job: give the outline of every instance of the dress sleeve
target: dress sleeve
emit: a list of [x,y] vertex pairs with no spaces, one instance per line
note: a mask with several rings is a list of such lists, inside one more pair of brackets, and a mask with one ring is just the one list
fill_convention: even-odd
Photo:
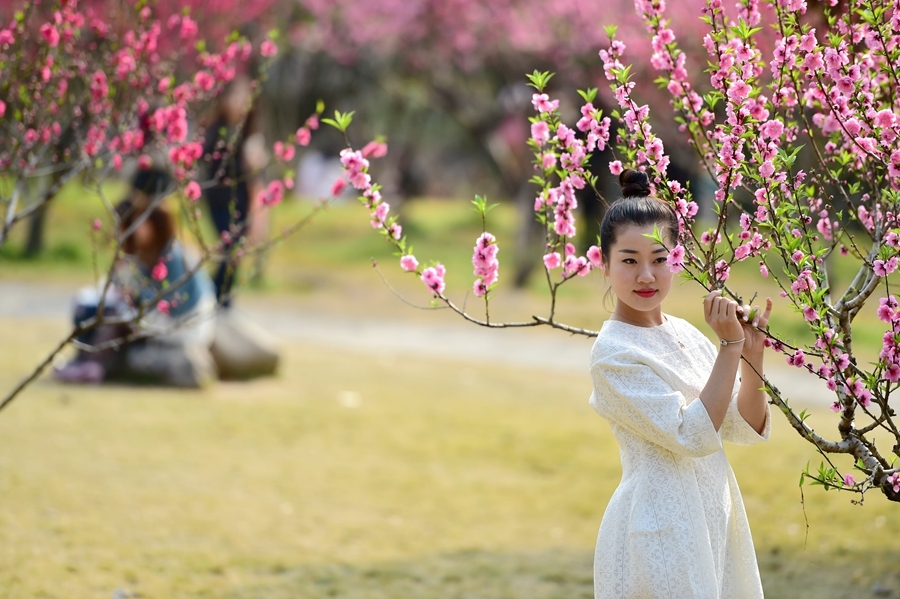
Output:
[[739,411],[737,399],[740,383],[736,382],[724,420],[720,430],[723,440],[733,444],[748,446],[769,440],[771,425],[771,414],[766,403],[766,418],[764,428],[761,434],[748,424]]
[[709,417],[706,409],[698,397],[687,398],[681,393],[672,388],[649,364],[642,363],[625,351],[593,360],[591,371],[594,389],[591,402],[597,411],[611,422],[628,430],[634,434],[675,454],[690,457],[702,457],[722,450],[722,442]]

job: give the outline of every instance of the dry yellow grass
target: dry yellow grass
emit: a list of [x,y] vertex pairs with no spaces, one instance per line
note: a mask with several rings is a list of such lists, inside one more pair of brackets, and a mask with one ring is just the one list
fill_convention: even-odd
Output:
[[[42,379],[0,415],[0,598],[23,598],[144,597],[415,599],[536,599],[592,597],[591,558],[599,518],[619,476],[618,453],[607,426],[587,406],[588,376],[401,355],[371,355],[300,345],[287,348],[281,376],[249,383],[221,384],[200,393],[141,387],[64,387]],[[860,508],[849,504],[850,495],[806,490],[809,539],[804,550],[805,526],[796,479],[811,453],[776,413],[774,440],[762,446],[729,450],[748,507],[769,599],[866,597],[874,583],[900,593],[897,507],[874,495]],[[4,321],[1,330],[17,329],[16,341],[0,343],[0,387],[7,389],[62,328],[43,321]]]

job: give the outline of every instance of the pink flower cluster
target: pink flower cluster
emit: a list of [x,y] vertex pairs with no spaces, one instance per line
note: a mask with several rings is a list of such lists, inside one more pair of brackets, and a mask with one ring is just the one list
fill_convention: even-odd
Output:
[[892,487],[894,493],[900,493],[900,472],[895,472],[888,476],[886,480],[888,484]]
[[679,244],[670,250],[666,260],[671,272],[676,273],[681,272],[684,268],[685,250],[683,246]]
[[306,120],[304,125],[297,130],[295,134],[295,140],[298,145],[303,146],[308,146],[311,140],[311,131],[318,129],[319,125],[318,114],[314,114]]
[[166,265],[161,259],[151,270],[151,278],[158,282],[165,280],[168,275],[168,270]]
[[600,249],[592,245],[588,252],[588,256],[577,256],[576,249],[572,243],[566,243],[564,248],[565,259],[557,252],[551,252],[543,256],[543,263],[548,270],[553,270],[562,266],[565,279],[575,275],[582,276],[586,276],[593,267],[602,268],[600,257]]
[[476,296],[481,297],[485,296],[498,279],[499,263],[497,256],[499,249],[495,236],[485,231],[477,239],[473,252],[472,263],[474,267],[474,274],[479,278],[475,281],[473,289]]
[[444,279],[446,272],[445,268],[442,264],[438,263],[433,267],[429,267],[424,270],[421,276],[422,281],[432,292],[436,296],[442,295],[445,289],[445,283]]
[[891,383],[900,383],[900,312],[897,298],[892,295],[880,298],[877,313],[880,320],[891,326],[882,337],[882,347],[879,357],[882,369],[882,378]]
[[284,198],[285,192],[285,186],[282,181],[277,179],[270,182],[266,188],[260,191],[257,197],[257,201],[260,205],[271,208],[280,204]]
[[587,258],[583,256],[577,256],[575,246],[571,243],[567,243],[565,247],[565,258],[563,261],[563,270],[566,278],[576,275],[581,276],[585,276],[591,271],[591,264]]

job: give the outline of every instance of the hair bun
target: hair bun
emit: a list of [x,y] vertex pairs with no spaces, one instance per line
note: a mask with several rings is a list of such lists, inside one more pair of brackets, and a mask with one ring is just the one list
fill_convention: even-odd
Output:
[[629,169],[624,169],[619,176],[619,184],[622,192],[622,196],[626,198],[631,197],[649,197],[653,194],[650,185],[649,178],[645,172]]

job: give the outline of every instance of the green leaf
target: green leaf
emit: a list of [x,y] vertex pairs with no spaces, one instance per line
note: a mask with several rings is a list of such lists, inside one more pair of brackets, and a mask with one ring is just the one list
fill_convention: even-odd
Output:
[[536,70],[531,74],[526,74],[526,75],[530,82],[528,85],[532,86],[540,92],[542,92],[551,78],[555,75],[549,71],[541,72]]
[[588,103],[593,102],[596,97],[598,91],[597,88],[589,88],[586,90],[577,90],[580,96]]
[[316,105],[316,113],[320,115],[323,113],[325,108],[325,104],[324,100],[320,99],[318,99]]
[[356,111],[352,111],[348,113],[342,113],[336,110],[334,114],[334,119],[326,118],[321,121],[331,126],[336,128],[344,134],[352,122],[352,118]]

